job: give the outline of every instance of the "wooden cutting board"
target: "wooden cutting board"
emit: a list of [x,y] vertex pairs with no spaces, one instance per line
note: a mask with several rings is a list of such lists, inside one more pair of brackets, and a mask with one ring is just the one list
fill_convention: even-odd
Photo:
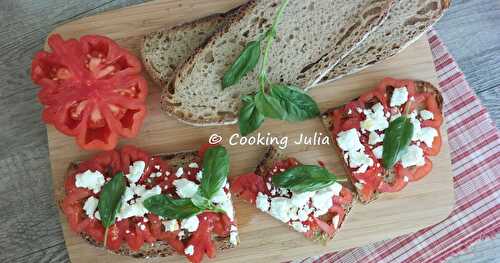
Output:
[[[233,262],[275,262],[302,258],[359,246],[413,232],[445,219],[450,213],[454,205],[454,197],[449,149],[446,132],[443,128],[443,148],[441,154],[433,159],[434,167],[432,173],[422,180],[410,185],[401,193],[385,194],[376,202],[366,206],[356,203],[342,229],[333,241],[326,245],[316,244],[289,229],[283,224],[243,202],[235,200],[236,213],[240,228],[241,244],[238,248],[220,252],[214,261]],[[138,49],[141,37],[149,31],[167,27],[218,12],[224,12],[244,2],[243,0],[165,0],[151,2],[81,19],[58,27],[54,32],[60,33],[65,38],[74,38],[86,34],[100,34],[109,36],[138,55]],[[150,82],[150,95],[148,99],[149,114],[139,136],[132,140],[122,141],[122,144],[133,144],[153,153],[165,153],[196,149],[214,133],[221,135],[231,155],[232,176],[253,171],[265,150],[265,146],[251,146],[229,145],[228,138],[239,130],[234,126],[203,128],[191,127],[161,113],[159,107],[159,88]],[[311,91],[312,96],[317,100],[323,110],[340,105],[373,87],[385,76],[426,80],[436,84],[436,79],[433,61],[428,43],[424,37],[395,57],[356,74]],[[323,160],[329,168],[340,175],[345,174],[333,148],[327,145],[294,145],[300,134],[311,136],[315,134],[327,135],[319,118],[302,123],[290,124],[278,121],[267,121],[260,131],[263,136],[289,136],[287,153],[306,163],[314,163],[318,160]],[[63,185],[65,170],[71,161],[86,159],[94,153],[79,150],[72,138],[63,135],[50,126],[47,130],[54,189],[57,200],[63,198]],[[70,231],[66,219],[60,214],[68,252],[72,262],[137,262],[137,259],[114,255],[89,245],[78,236]],[[166,259],[162,257],[147,262],[185,262],[184,256],[173,256]]]

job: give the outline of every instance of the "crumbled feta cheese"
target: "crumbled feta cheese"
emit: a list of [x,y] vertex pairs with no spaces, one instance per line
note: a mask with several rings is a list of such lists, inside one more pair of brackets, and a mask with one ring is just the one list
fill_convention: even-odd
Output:
[[366,115],[366,119],[360,123],[361,129],[364,130],[372,132],[377,130],[382,131],[387,128],[388,128],[389,124],[386,117],[385,118],[385,114],[383,106],[379,103],[378,103],[373,106],[371,110],[365,110],[364,113]]
[[337,229],[339,224],[340,218],[340,217],[337,213],[332,219],[332,224],[335,229]]
[[236,226],[235,225],[231,225],[230,232],[230,244],[235,245],[237,245],[239,242],[239,234]]
[[329,208],[333,205],[332,199],[334,195],[334,193],[332,189],[326,188],[316,192],[316,193],[312,198],[312,204],[316,210],[314,213],[315,217],[323,215],[327,213]]
[[99,211],[95,212],[95,218],[100,221],[101,219]]
[[373,149],[373,153],[376,158],[378,159],[382,159],[383,157],[383,145],[381,145]]
[[184,251],[184,253],[188,256],[193,256],[194,254],[194,247],[193,245],[189,245]]
[[412,114],[411,116],[410,114],[410,121],[413,125],[413,132],[412,141],[416,141],[420,139],[419,138],[421,133],[421,124],[419,120]]
[[182,198],[192,198],[198,190],[199,186],[195,183],[187,179],[183,178],[181,179],[175,180],[173,183],[176,188],[176,193]]
[[162,222],[164,226],[165,230],[165,231],[169,232],[173,232],[179,230],[179,225],[177,220],[173,219],[174,220],[170,220]]
[[409,182],[409,178],[406,176],[403,177],[404,182],[408,183]]
[[309,231],[309,226],[307,225],[302,224],[301,222],[295,221],[291,223],[292,228],[299,232],[304,233],[308,231]]
[[181,177],[184,173],[183,167],[179,167],[177,171],[176,172],[176,177]]
[[297,215],[298,220],[302,221],[306,221],[309,217],[309,214],[313,211],[311,211],[312,209],[308,207],[304,207],[306,208],[300,209],[298,210]]
[[379,135],[378,133],[374,132],[370,132],[369,137],[369,141],[367,142],[371,145],[374,145],[380,142],[383,142],[383,140],[385,136],[385,134],[383,134]]
[[178,239],[181,240],[183,239],[185,235],[184,231],[180,231],[178,234]]
[[92,196],[85,201],[83,208],[87,216],[92,219],[94,218],[94,214],[96,211],[98,204],[98,199]]
[[349,153],[348,151],[349,157],[349,166],[352,168],[356,168],[364,165],[367,166],[373,166],[373,159],[371,159],[369,155],[368,155],[362,151],[350,151]]
[[434,137],[438,136],[438,134],[437,130],[431,127],[425,127],[423,128],[422,128],[420,133],[419,136],[419,140],[425,143],[428,147],[432,147],[433,141],[434,141]]
[[356,151],[364,148],[359,139],[359,135],[355,128],[345,131],[338,133],[337,140],[336,138],[339,147],[344,151]]
[[105,183],[106,182],[104,176],[98,171],[93,172],[89,170],[87,170],[81,174],[77,174],[75,178],[75,186],[81,188],[86,188],[92,190],[96,195],[101,189],[101,188]]
[[281,197],[276,197],[271,199],[271,203],[270,214],[274,217],[280,220],[285,223],[288,223],[290,220],[290,211],[291,205],[290,200],[289,198]]
[[269,191],[272,187],[272,185],[268,182],[266,182],[266,186]]
[[213,203],[218,204],[223,202],[227,197],[226,198],[226,193],[223,188],[220,188],[218,192],[215,193],[211,200]]
[[[147,190],[143,187],[145,186],[131,184],[130,186],[126,188],[124,196],[122,199],[122,205],[120,211],[117,215],[117,219],[120,220],[125,219],[131,217],[138,216],[142,217],[149,211],[144,207],[143,202],[148,198],[155,195],[161,194],[161,190],[160,186],[155,186],[154,188]],[[134,193],[139,197],[135,201],[130,199],[134,198],[134,194],[130,195],[130,193]],[[130,201],[131,205],[127,202]]]
[[146,165],[144,161],[136,161],[130,166],[129,167],[129,174],[126,175],[126,176],[130,183],[136,183],[141,177],[144,171]]
[[340,183],[335,182],[335,183],[330,186],[329,185],[329,189],[333,192],[333,195],[338,196],[340,196],[340,193],[343,187]]
[[290,200],[292,205],[297,207],[300,208],[301,208],[307,205],[309,202],[312,196],[314,196],[315,192],[313,191],[309,191],[311,192],[296,193],[292,193],[291,199]]
[[260,192],[257,194],[256,203],[256,207],[259,209],[264,212],[268,212],[270,205],[268,198],[268,196]]
[[402,88],[398,88],[394,89],[391,99],[390,103],[390,107],[394,107],[402,105],[407,102],[408,98],[408,92],[406,87],[400,87]]
[[189,232],[194,232],[198,229],[199,225],[199,220],[197,216],[196,215],[191,217],[190,217],[181,221],[181,229],[184,229],[188,231]]
[[196,175],[196,179],[201,182],[202,178],[203,178],[203,174],[202,170],[201,170],[197,172]]
[[230,193],[227,193],[226,197],[222,202],[218,204],[219,208],[220,208],[224,211],[231,221],[234,221],[235,214],[234,207],[231,200],[231,196]]
[[430,111],[426,110],[421,110],[419,113],[420,117],[424,120],[432,120],[434,118],[434,114]]
[[405,168],[416,165],[416,166],[420,166],[425,164],[425,160],[423,152],[423,150],[419,147],[415,145],[410,145],[401,157],[402,166]]
[[143,229],[143,232],[146,228],[147,227],[143,224],[139,224],[141,225],[139,226],[142,231]]
[[199,168],[198,164],[194,162],[191,163],[187,166],[190,168]]

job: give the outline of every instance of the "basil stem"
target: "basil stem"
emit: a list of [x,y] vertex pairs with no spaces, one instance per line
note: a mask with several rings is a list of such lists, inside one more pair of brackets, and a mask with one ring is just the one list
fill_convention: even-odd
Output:
[[116,217],[121,207],[123,194],[125,191],[126,185],[123,173],[119,172],[121,173],[116,174],[112,179],[103,186],[99,197],[98,208],[102,223],[105,228],[104,247],[106,247],[107,238],[109,227],[115,223]]

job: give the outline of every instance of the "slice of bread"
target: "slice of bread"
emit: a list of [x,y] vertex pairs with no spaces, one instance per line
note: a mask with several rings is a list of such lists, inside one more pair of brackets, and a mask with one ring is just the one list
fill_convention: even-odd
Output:
[[396,0],[394,7],[391,10],[386,20],[381,26],[368,36],[366,40],[353,52],[346,57],[326,75],[321,80],[320,84],[331,82],[342,77],[359,71],[369,66],[393,56],[411,44],[424,33],[442,16],[444,12],[451,5],[451,0],[424,0],[420,1],[408,0]]
[[[165,257],[176,254],[176,252],[166,241],[157,241],[153,244],[145,243],[144,244],[139,251],[132,251],[126,244],[122,244],[121,248],[116,251],[106,250],[111,253],[138,258]],[[191,151],[187,152],[182,152],[170,154],[166,154],[158,155],[172,167],[175,172],[179,167],[184,167],[195,161],[199,161],[198,151]],[[230,243],[230,237],[218,237],[214,236],[213,239],[216,247],[218,251],[229,249],[234,247],[234,245]],[[96,241],[88,235],[82,233],[80,236],[90,244],[104,250],[102,243]],[[66,174],[69,175],[77,168],[78,163],[71,163]]]
[[[252,0],[241,7],[240,11],[228,16],[227,21],[221,29],[209,39],[207,43],[178,68],[172,80],[164,90],[162,98],[162,109],[181,120],[194,125],[211,125],[235,123],[241,103],[240,96],[255,92],[257,88],[256,73],[251,73],[234,86],[222,91],[221,78],[249,41],[255,40],[269,29],[282,0]],[[341,0],[315,0],[313,1],[291,1],[284,13],[283,20],[278,24],[277,37],[270,51],[269,79],[274,82],[293,84],[303,87],[319,79],[346,54],[362,41],[368,34],[382,22],[393,2],[392,0],[359,0],[353,1]]]
[[[344,105],[338,107],[330,109],[323,113],[321,116],[322,121],[324,126],[327,130],[330,135],[333,142],[335,149],[340,157],[344,156],[342,150],[338,147],[336,138],[332,137],[331,130],[335,127],[336,123],[332,122],[331,113],[336,110],[343,107]],[[438,89],[429,82],[421,81],[415,81],[415,84],[417,93],[421,93],[428,92],[432,93],[436,95],[436,101],[439,108],[442,113],[443,106],[443,98],[441,94]],[[384,174],[384,181],[388,183],[392,183],[394,178],[394,171],[395,170],[391,169]],[[350,169],[345,161],[342,161],[345,170],[350,180],[352,185],[354,185],[355,181]],[[380,192],[376,191],[373,196],[372,200],[365,200],[357,199],[361,202],[366,204],[374,200],[379,196]],[[362,196],[358,188],[355,187],[356,191],[358,191],[358,197]],[[358,99],[357,97],[353,101]]]
[[[264,176],[273,168],[277,161],[284,160],[288,159],[289,157],[285,155],[279,150],[275,147],[271,146],[264,156],[264,157],[259,164],[256,169],[254,173],[259,176]],[[316,231],[318,232],[313,233],[309,238],[315,241],[321,242],[325,242],[334,238],[334,236],[329,236],[321,231]],[[346,218],[352,206],[352,202],[351,204],[342,206],[345,212],[344,219],[340,221],[336,233],[338,232]],[[356,193],[353,192],[353,201],[354,203]],[[327,214],[323,216],[327,216]]]
[[143,63],[145,68],[157,85],[161,86],[165,85],[172,76],[176,68],[188,59],[198,47],[202,46],[208,39],[212,35],[213,35],[222,24],[224,18],[224,14],[214,14],[200,19],[171,28],[150,33],[143,38],[141,45],[141,54]]

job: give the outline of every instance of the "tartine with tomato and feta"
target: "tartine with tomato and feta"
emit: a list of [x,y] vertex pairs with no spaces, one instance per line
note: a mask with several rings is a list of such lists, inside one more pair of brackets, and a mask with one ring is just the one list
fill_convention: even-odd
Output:
[[438,90],[431,84],[423,81],[401,80],[385,78],[378,87],[341,107],[330,110],[322,115],[324,124],[328,128],[340,154],[349,177],[356,189],[360,200],[365,203],[374,200],[381,192],[399,192],[410,182],[417,181],[429,174],[432,168],[432,162],[429,157],[437,155],[440,151],[442,140],[440,130],[443,121],[442,110],[443,99]]
[[232,183],[232,192],[237,196],[253,204],[261,211],[270,215],[296,231],[301,233],[306,237],[315,241],[330,241],[338,231],[351,207],[353,199],[353,195],[349,189],[338,182],[337,178],[322,166],[304,165],[294,158],[285,156],[274,147],[271,147],[254,173],[238,176]]
[[205,146],[198,152],[191,152],[160,156],[152,156],[136,147],[126,146],[120,149],[101,153],[89,160],[73,165],[69,168],[65,185],[65,196],[61,203],[61,208],[69,223],[70,228],[92,244],[101,247],[105,244],[107,249],[118,254],[139,257],[167,256],[176,253],[184,255],[192,262],[200,262],[205,254],[210,258],[215,256],[216,251],[236,246],[239,240],[234,210],[231,199],[230,187],[227,178],[229,170],[228,155],[222,146]]

